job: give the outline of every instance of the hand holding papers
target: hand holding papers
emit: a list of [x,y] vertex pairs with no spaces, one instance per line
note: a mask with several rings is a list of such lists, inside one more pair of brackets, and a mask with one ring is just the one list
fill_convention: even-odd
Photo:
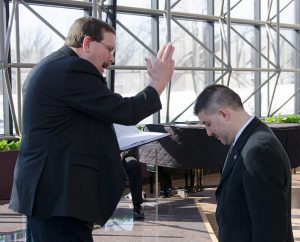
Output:
[[145,132],[141,131],[137,128],[134,126],[128,126],[117,124],[113,124],[116,134],[120,150],[124,151],[125,150],[145,144],[149,143],[162,138],[170,135],[169,133],[149,132]]

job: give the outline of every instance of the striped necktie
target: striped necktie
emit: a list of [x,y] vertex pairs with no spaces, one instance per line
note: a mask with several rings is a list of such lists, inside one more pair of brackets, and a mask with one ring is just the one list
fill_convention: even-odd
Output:
[[232,150],[233,146],[234,145],[231,145],[226,157],[224,165],[222,171],[223,172],[225,168],[226,164]]

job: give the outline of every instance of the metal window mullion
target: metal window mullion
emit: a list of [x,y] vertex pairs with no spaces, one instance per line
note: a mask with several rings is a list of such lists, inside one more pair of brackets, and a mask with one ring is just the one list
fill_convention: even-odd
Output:
[[[12,19],[10,19],[9,6],[9,1],[5,1],[5,12],[4,16],[5,16],[3,29],[4,37],[5,35],[4,45],[3,60],[4,66],[2,70],[3,84],[2,82],[3,92],[3,112],[4,116],[3,119],[4,131],[4,135],[12,135],[13,133],[12,116],[11,117],[9,102],[10,104],[10,99],[9,94],[11,93],[7,90],[10,89],[10,82],[9,77],[11,74],[10,69],[6,64],[10,62],[11,60],[9,47],[10,49],[9,43],[12,24]],[[11,22],[11,24],[8,23]]]
[[[261,115],[261,89],[254,94],[254,112],[256,116],[260,117]],[[254,26],[254,45],[257,50],[261,53],[261,27],[259,26]],[[261,18],[261,7],[260,9],[261,4],[261,0],[254,0],[254,16],[255,20],[260,20]],[[261,57],[259,53],[255,51],[252,51],[252,54],[254,63],[253,63],[255,68],[261,68]],[[257,89],[261,84],[261,72],[255,72],[254,75],[254,89]]]
[[[231,1],[229,0],[227,0],[227,14],[226,20],[227,28],[227,65],[230,69],[231,67],[231,11],[228,11],[229,10],[231,9]],[[231,75],[231,71],[230,70],[228,77],[228,81],[227,85],[229,86],[230,79]]]
[[[21,80],[21,71],[19,67],[17,67],[16,70],[16,83],[17,103],[18,110],[17,114],[17,118],[20,130],[20,133],[22,130],[22,106],[21,87],[22,87]],[[20,39],[19,12],[19,4],[17,1],[15,17],[15,21],[16,45],[16,62],[19,64],[21,60],[20,59]]]
[[[271,40],[269,35],[267,32],[267,58],[270,59],[270,42]],[[268,15],[266,20],[267,22],[270,21],[270,15],[272,0],[268,0]],[[270,97],[270,84],[268,81],[267,86],[267,102],[266,104],[268,108]],[[270,77],[270,72],[268,72],[267,75],[267,79],[271,78]],[[270,64],[268,60],[267,64],[267,68],[270,68]],[[267,23],[266,26],[266,31],[268,31],[267,27]]]
[[[110,7],[108,10],[107,14],[108,18],[108,23],[111,24],[116,30],[116,24],[117,16],[116,18],[117,13],[116,10],[117,0],[109,0],[108,3]],[[109,87],[113,92],[115,88],[115,71],[110,69],[106,71],[106,79]],[[116,57],[116,52],[115,55]]]
[[[5,47],[5,39],[6,31],[5,33],[6,25],[6,8],[4,0],[0,0],[0,65],[1,63],[0,70],[0,82],[2,82],[2,89],[3,91],[5,87],[4,80],[4,68],[6,68],[4,64],[4,59],[7,59],[4,57]],[[7,113],[6,110],[8,106],[7,102],[4,102],[3,102],[3,106],[1,107],[0,108],[3,108],[4,112],[3,113],[3,117],[0,117],[0,121],[1,120],[3,119],[4,122],[4,117],[6,114]],[[4,101],[4,98],[5,92],[3,92],[3,101]]]
[[92,0],[92,17],[98,18],[98,10],[97,12],[98,8],[98,3],[97,5],[98,0]]
[[280,75],[280,72],[278,72],[277,75],[274,87],[271,98],[268,109],[267,116],[270,116],[271,111],[275,95],[278,84],[279,79]]
[[269,0],[268,3],[269,3],[268,6],[269,7],[268,12],[267,19],[270,20],[270,16],[273,2],[273,0]]
[[281,64],[280,66],[280,0],[277,0],[277,5],[276,3],[277,11],[277,18],[276,35],[276,50],[277,68],[280,68]]
[[[300,23],[300,0],[294,0],[294,7],[295,23],[298,24]],[[297,94],[295,96],[294,108],[295,108],[294,112],[299,115],[300,111],[300,94],[298,91]],[[297,49],[300,49],[300,39],[299,41],[300,35],[300,31],[298,30],[294,30],[294,42]],[[295,68],[300,68],[300,53],[298,52],[294,52],[294,56]],[[295,90],[298,90],[300,87],[300,73],[297,72],[293,75],[295,75]]]
[[[222,2],[220,12],[219,24],[220,38],[220,50],[222,63],[221,61],[221,67],[224,68],[224,46],[225,36],[223,26],[223,20],[221,20],[221,17],[223,17],[224,9],[224,0],[222,0]],[[221,72],[221,76],[220,80],[222,80],[221,83],[222,84],[224,84],[224,74],[222,70]]]
[[[165,15],[167,31],[166,42],[170,42],[171,40],[171,8],[170,1],[165,1]],[[169,122],[170,117],[171,93],[172,82],[171,80],[167,86],[166,91],[166,96],[167,98],[166,103],[167,101],[166,108],[166,122]]]
[[[20,132],[17,117],[15,111],[12,93],[11,80],[11,68],[6,66],[5,68],[5,65],[3,70],[2,70],[4,74],[4,86],[5,92],[3,93],[4,103],[5,103],[4,110],[5,114],[4,115],[4,128],[5,132],[3,132],[7,135],[13,135],[13,131],[12,120],[14,125],[16,134],[20,136]],[[5,42],[4,60],[4,64],[10,63],[11,59],[10,45],[11,39],[11,34],[13,26],[13,21],[15,17],[15,14],[18,2],[17,1],[13,1],[13,6],[11,14],[11,16],[9,16],[9,10],[9,6],[6,7],[7,13],[7,18],[9,17],[9,23],[7,27]],[[9,4],[9,2],[6,3]],[[8,107],[5,106],[7,105]]]
[[27,3],[30,4],[44,5],[58,7],[70,8],[87,9],[91,9],[92,7],[92,2],[75,0],[36,0],[26,0]]
[[[183,71],[213,71],[217,72],[224,71],[231,71],[229,70],[236,71],[243,71],[247,72],[251,71],[256,72],[274,72],[279,71],[275,68],[248,68],[235,67],[231,68],[213,67],[193,67],[177,66],[176,65],[175,70]],[[146,70],[146,66],[141,66],[117,65],[113,65],[109,67],[106,69],[117,70]],[[21,64],[15,63],[9,63],[5,66],[9,67],[31,68],[33,68],[35,64],[29,63],[19,63]],[[297,69],[293,68],[294,69],[288,68],[281,68],[281,72],[300,72],[300,68]],[[4,65],[0,63],[0,67],[4,67],[4,66]]]
[[[208,48],[214,53],[215,53],[215,49],[214,32],[214,22],[212,21],[208,21],[207,24],[208,31],[207,38]],[[206,80],[209,80],[205,83],[207,84],[210,84],[214,82],[215,80],[215,72],[213,71],[207,71],[206,74]],[[208,0],[207,1],[207,13],[211,15],[215,14],[214,13],[214,1]],[[210,67],[214,67],[215,65],[214,59],[212,55],[207,55],[207,66]]]
[[[13,101],[11,84],[11,80],[10,75],[11,77],[11,71],[7,68],[8,69],[3,69],[4,74],[5,88],[6,92],[3,94],[4,98],[4,102],[8,102],[8,106],[7,115],[5,112],[4,117],[4,123],[5,135],[11,135],[13,134],[13,130],[12,126],[11,117],[14,124],[15,130],[17,135],[20,135],[19,125],[18,124]],[[9,119],[9,123],[8,121]]]
[[[151,43],[152,51],[157,53],[159,48],[159,32],[160,34],[159,27],[159,17],[157,16],[152,16],[151,19],[151,39],[152,37]],[[153,123],[159,123],[161,122],[160,115],[160,111],[157,112],[152,115],[152,119]],[[159,5],[158,0],[151,0],[151,8],[154,9],[158,9],[159,7]]]
[[[26,0],[27,4],[33,3],[37,4],[41,4],[51,6],[62,6],[67,8],[88,9],[92,9],[92,3],[84,1],[61,1],[63,0],[58,1],[42,0],[36,1],[30,0]],[[117,6],[117,13],[136,14],[151,16],[151,17],[155,15],[160,16],[164,15],[164,11],[159,9],[155,10],[153,9],[139,8],[124,6]],[[206,21],[212,21],[216,22],[220,20],[218,16],[198,14],[192,13],[172,12],[172,17],[179,19],[201,20]],[[248,19],[231,18],[231,22],[234,23],[239,24],[258,25],[263,26],[268,22],[260,20],[261,21]],[[300,25],[296,24],[280,23],[280,27],[285,28],[295,29],[300,29]],[[276,23],[270,23],[275,27],[276,27]],[[108,5],[103,5],[106,6]]]
[[278,72],[273,91],[270,102],[268,108],[267,116],[270,116],[273,103],[279,80],[280,76],[280,25],[279,27],[280,19],[280,0],[277,0],[276,3],[276,9],[277,19],[276,38],[276,64]]

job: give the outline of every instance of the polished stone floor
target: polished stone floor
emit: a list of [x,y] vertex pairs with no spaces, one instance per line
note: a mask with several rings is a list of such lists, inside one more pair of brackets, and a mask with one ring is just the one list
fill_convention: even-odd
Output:
[[[93,233],[95,242],[106,241],[119,242],[117,241],[131,242],[140,241],[144,242],[165,241],[184,241],[193,242],[199,241],[203,242],[210,241],[217,241],[215,234],[217,230],[214,216],[215,206],[214,192],[216,188],[206,188],[204,191],[189,193],[187,199],[173,191],[171,198],[160,198],[157,203],[153,196],[148,196],[147,201],[143,204],[145,215],[145,220],[141,221],[133,221],[131,202],[123,198],[120,202],[114,214],[104,227],[95,226]],[[8,201],[0,201],[0,242],[24,241],[25,233],[24,229],[26,224],[26,219],[18,214],[12,213],[7,207]],[[292,197],[292,219],[295,241],[300,241],[300,169],[299,167],[297,173],[293,174]],[[216,174],[204,176],[204,184],[217,184],[219,178]],[[174,185],[182,184],[182,181],[175,181]],[[148,185],[143,187],[147,190]]]
[[[139,241],[147,241],[151,242],[156,241],[202,241],[204,242],[213,241],[214,234],[209,224],[205,219],[196,199],[191,198],[183,199],[177,196],[171,198],[159,199],[158,204],[154,198],[148,200],[143,204],[145,215],[145,220],[139,221],[134,221],[132,213],[132,205],[130,201],[121,200],[114,214],[104,227],[95,226],[93,233],[94,241],[109,241],[113,242],[124,241],[128,241],[132,242]],[[24,233],[25,223],[25,218],[13,213],[7,209],[6,203],[1,206],[0,223],[0,242],[19,241],[24,241],[25,231]]]
[[133,221],[132,214],[131,203],[121,202],[118,207],[114,215],[103,228],[94,229],[94,240],[97,241],[150,241],[200,241],[212,241],[211,237],[205,223],[202,218],[194,199],[187,199],[175,198],[160,200],[158,204],[155,202],[148,202],[144,203],[145,221]]

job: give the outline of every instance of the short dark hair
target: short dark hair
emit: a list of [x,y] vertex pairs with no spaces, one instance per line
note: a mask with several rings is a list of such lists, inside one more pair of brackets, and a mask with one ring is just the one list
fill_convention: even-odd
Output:
[[216,112],[219,107],[229,107],[235,110],[239,109],[243,109],[243,105],[241,101],[241,99],[238,94],[228,87],[223,85],[214,84],[206,87],[199,95],[196,100],[196,102],[194,108],[194,114],[197,115],[202,111],[209,112],[207,113],[212,113]]
[[90,36],[92,40],[99,42],[103,39],[103,31],[110,32],[116,35],[115,30],[112,26],[105,22],[96,18],[92,17],[83,17],[76,20],[75,21],[70,28],[67,38],[65,40],[65,45],[71,47],[80,48],[82,45],[83,40],[85,36]]

